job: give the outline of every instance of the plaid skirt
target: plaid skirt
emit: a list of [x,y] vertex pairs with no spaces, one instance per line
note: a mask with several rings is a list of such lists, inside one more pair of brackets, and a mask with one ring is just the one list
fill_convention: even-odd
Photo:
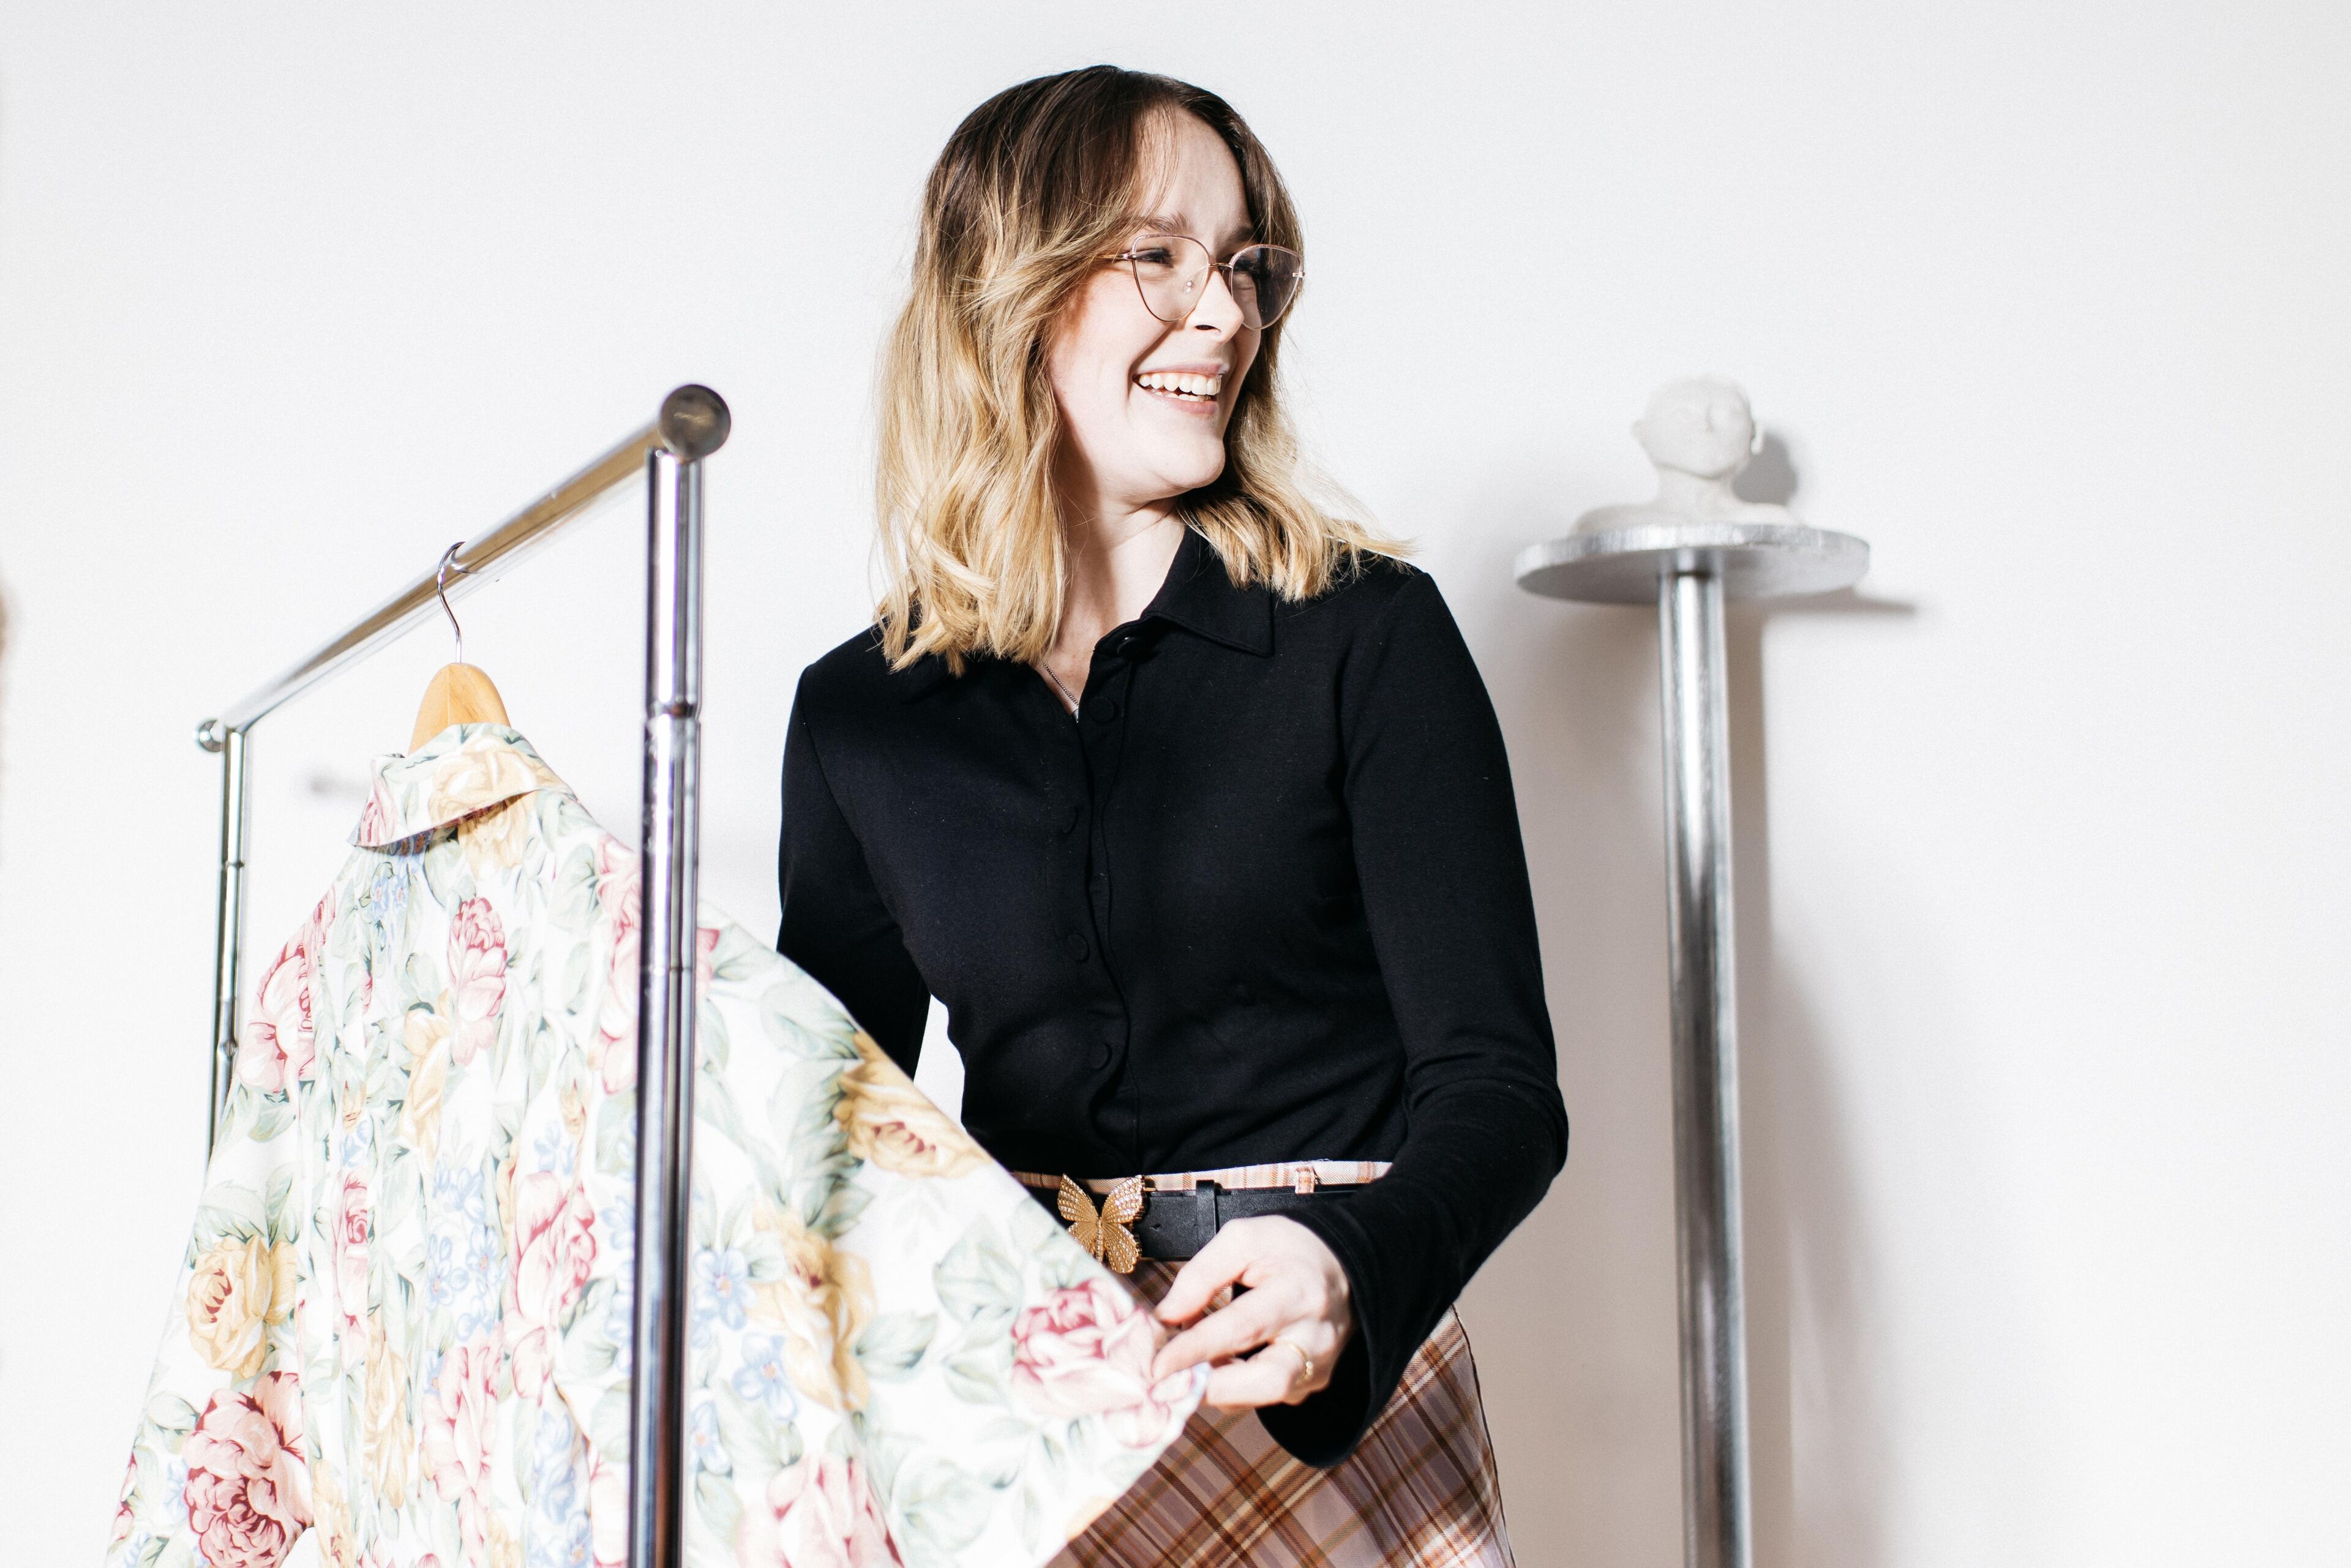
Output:
[[[1271,1439],[1253,1411],[1198,1410],[1160,1460],[1047,1565],[1058,1568],[1515,1568],[1503,1520],[1496,1468],[1468,1342],[1457,1315],[1450,1310],[1414,1355],[1393,1398],[1352,1454],[1335,1468],[1319,1469],[1295,1459]],[[1141,1299],[1154,1303],[1165,1294],[1179,1265],[1145,1259],[1130,1278]]]

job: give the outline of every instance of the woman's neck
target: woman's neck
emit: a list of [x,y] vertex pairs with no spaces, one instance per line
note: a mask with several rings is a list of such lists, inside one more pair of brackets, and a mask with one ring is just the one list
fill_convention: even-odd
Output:
[[1139,617],[1162,585],[1182,538],[1183,521],[1171,504],[1164,503],[1079,515],[1064,524],[1065,573],[1061,623],[1055,645],[1056,662],[1073,653],[1081,665],[1090,661],[1092,645],[1112,628]]

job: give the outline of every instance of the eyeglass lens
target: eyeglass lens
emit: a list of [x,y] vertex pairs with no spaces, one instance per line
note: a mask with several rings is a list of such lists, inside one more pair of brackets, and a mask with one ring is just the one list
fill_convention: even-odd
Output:
[[[1158,319],[1173,323],[1185,321],[1197,306],[1214,262],[1207,247],[1189,236],[1156,235],[1139,239],[1128,249],[1132,267],[1145,304]],[[1285,247],[1261,245],[1246,247],[1230,258],[1228,274],[1230,289],[1248,327],[1259,330],[1278,319],[1293,299],[1301,279],[1301,257]]]

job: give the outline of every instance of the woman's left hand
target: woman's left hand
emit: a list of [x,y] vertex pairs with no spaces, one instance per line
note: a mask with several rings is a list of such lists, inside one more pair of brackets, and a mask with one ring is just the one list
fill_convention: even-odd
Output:
[[[1229,1221],[1182,1268],[1155,1312],[1161,1322],[1176,1325],[1196,1318],[1223,1287],[1232,1283],[1247,1290],[1161,1346],[1152,1370],[1155,1381],[1206,1361],[1214,1366],[1204,1396],[1206,1403],[1225,1410],[1297,1403],[1326,1385],[1353,1327],[1349,1281],[1337,1258],[1314,1232],[1285,1216],[1262,1216]],[[1259,1346],[1270,1346],[1245,1359],[1233,1359]]]

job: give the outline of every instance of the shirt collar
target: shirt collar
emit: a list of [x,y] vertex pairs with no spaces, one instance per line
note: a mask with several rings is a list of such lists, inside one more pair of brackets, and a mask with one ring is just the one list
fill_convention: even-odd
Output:
[[[1162,620],[1238,651],[1260,656],[1271,653],[1273,646],[1274,595],[1264,583],[1243,586],[1235,583],[1219,557],[1202,533],[1187,524],[1162,586],[1138,620]],[[904,685],[903,700],[910,703],[928,695],[951,678],[943,656],[931,653],[898,676]]]
[[1142,619],[1162,618],[1238,651],[1263,656],[1272,652],[1274,600],[1271,589],[1261,583],[1243,587],[1234,582],[1218,555],[1201,532],[1187,525],[1165,583],[1143,613]]
[[469,723],[448,727],[411,753],[375,758],[371,799],[350,841],[361,848],[384,848],[542,789],[571,793],[518,732],[502,724]]

